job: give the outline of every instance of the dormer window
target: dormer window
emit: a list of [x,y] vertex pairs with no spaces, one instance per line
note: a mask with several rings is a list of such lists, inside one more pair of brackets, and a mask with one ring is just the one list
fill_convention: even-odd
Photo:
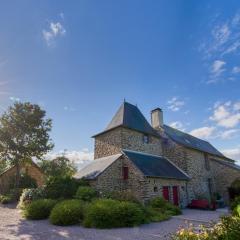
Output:
[[149,142],[149,136],[147,135],[143,135],[143,142],[144,144],[148,144]]

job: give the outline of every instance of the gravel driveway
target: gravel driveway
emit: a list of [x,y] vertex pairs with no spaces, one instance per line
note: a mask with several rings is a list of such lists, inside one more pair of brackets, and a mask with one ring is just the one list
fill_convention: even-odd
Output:
[[49,224],[48,220],[32,221],[27,221],[22,218],[19,210],[15,208],[15,206],[0,206],[0,239],[3,240],[52,240],[50,239],[59,240],[108,240],[145,240],[168,239],[170,234],[174,232],[180,227],[186,227],[191,223],[197,226],[200,224],[207,224],[211,221],[218,221],[219,217],[224,213],[216,211],[214,212],[210,211],[192,210],[187,209],[183,211],[183,215],[174,217],[167,221],[149,224],[133,228],[126,228],[106,230],[88,229],[80,226],[62,227],[54,226]]

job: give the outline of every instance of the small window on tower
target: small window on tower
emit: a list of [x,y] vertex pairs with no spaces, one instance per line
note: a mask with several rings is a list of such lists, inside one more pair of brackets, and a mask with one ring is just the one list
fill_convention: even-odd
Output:
[[128,179],[129,175],[129,171],[127,166],[124,166],[123,169],[123,179],[126,180]]
[[143,138],[143,143],[148,144],[149,142],[149,136],[148,135],[144,135]]

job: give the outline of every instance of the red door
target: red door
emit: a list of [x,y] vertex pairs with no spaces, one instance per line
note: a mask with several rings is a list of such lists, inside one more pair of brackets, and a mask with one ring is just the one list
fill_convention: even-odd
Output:
[[174,205],[178,206],[179,204],[179,198],[178,187],[177,186],[173,186],[173,201]]
[[169,190],[168,186],[163,186],[163,198],[168,201],[169,201]]

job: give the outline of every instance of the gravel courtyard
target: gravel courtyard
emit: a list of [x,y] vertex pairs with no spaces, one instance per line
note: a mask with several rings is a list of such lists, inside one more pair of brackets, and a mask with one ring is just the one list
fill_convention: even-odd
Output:
[[200,224],[207,224],[211,221],[217,221],[223,213],[218,211],[213,212],[211,211],[189,210],[190,209],[183,210],[183,215],[174,217],[167,221],[159,223],[155,223],[139,226],[141,227],[105,230],[89,229],[80,226],[64,227],[54,226],[49,224],[48,220],[34,221],[27,221],[22,218],[19,210],[14,207],[16,206],[0,206],[0,240],[50,240],[52,239],[57,240],[65,240],[69,239],[76,240],[143,240],[169,239],[170,234],[176,231],[180,227],[188,226],[190,222],[196,226]]

